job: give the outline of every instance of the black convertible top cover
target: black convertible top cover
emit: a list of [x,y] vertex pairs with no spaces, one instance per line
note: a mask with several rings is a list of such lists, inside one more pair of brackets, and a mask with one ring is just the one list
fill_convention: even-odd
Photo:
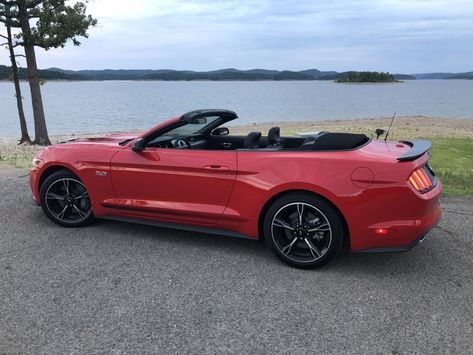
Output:
[[307,147],[307,149],[320,150],[348,150],[357,148],[366,143],[370,140],[366,135],[362,134],[340,133],[333,133],[327,132],[317,136],[311,148]]

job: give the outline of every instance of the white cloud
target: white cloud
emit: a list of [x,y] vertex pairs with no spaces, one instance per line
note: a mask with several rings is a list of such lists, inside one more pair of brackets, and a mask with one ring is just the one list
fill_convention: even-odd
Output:
[[[395,72],[472,70],[471,59],[473,52],[473,2],[469,0],[329,0],[322,1],[304,0],[199,0],[162,0],[158,1],[144,0],[127,1],[119,0],[96,0],[89,3],[89,12],[99,19],[99,26],[91,30],[89,39],[84,39],[78,48],[72,46],[44,53],[39,51],[38,59],[42,67],[57,66],[67,68],[168,68],[206,70],[226,67],[292,69],[317,68],[326,70],[379,69]],[[0,62],[5,63],[4,53],[0,50]]]

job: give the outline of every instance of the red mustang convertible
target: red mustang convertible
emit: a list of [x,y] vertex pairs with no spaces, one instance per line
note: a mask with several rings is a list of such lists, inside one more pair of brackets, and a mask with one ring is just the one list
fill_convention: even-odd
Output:
[[113,135],[101,138],[82,138],[47,147],[34,158],[29,180],[34,198],[53,222],[66,227],[85,226],[97,218],[144,223],[160,226],[255,239],[263,239],[278,257],[291,266],[310,268],[321,266],[333,258],[345,243],[356,252],[399,252],[409,250],[422,240],[438,221],[441,214],[439,202],[441,184],[428,163],[430,142],[421,140],[396,142],[373,140],[362,134],[320,132],[302,137],[281,137],[279,127],[272,127],[264,137],[260,132],[252,132],[245,136],[230,135],[224,124],[238,117],[234,112],[226,110],[197,110],[165,122],[141,134],[127,135]]

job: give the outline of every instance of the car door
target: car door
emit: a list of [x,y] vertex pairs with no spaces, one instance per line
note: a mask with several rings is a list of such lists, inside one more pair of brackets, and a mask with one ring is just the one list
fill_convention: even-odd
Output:
[[133,151],[129,146],[115,154],[111,162],[111,174],[116,198],[105,202],[107,206],[121,210],[121,214],[126,216],[158,219],[171,222],[210,225],[215,224],[226,207],[236,178],[237,166],[236,151],[230,151],[155,148],[147,148],[142,151]]

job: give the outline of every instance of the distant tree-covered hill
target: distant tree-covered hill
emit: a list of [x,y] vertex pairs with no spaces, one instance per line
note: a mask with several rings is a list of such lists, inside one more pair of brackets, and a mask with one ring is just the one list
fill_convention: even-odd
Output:
[[[144,70],[81,70],[77,71],[65,70],[57,68],[49,68],[50,71],[57,71],[69,75],[77,75],[88,80],[153,80],[176,81],[192,81],[199,80],[222,81],[229,81],[233,80],[238,81],[289,80],[336,80],[339,73],[332,71],[322,71],[315,69],[311,69],[299,71],[284,71],[261,69],[242,70],[231,68],[203,72],[184,70],[171,70],[169,69],[155,70],[148,69]],[[336,79],[328,79],[333,77]]]
[[[320,71],[316,69],[312,69],[300,71],[282,71],[261,69],[241,70],[230,68],[204,72],[200,72],[185,70],[173,70],[169,69],[153,70],[149,69],[139,70],[113,70],[109,69],[101,70],[66,70],[52,67],[41,71],[41,79],[52,80],[166,80],[173,81],[210,80],[214,81],[233,80],[255,81],[266,80],[318,80],[322,76],[337,73],[332,71]],[[5,66],[0,66],[0,80],[7,80],[10,75],[10,68]],[[27,79],[27,74],[26,69],[20,69],[20,79]]]
[[461,73],[453,75],[447,78],[448,79],[467,79],[472,80],[473,78],[473,72],[464,72],[466,73]]
[[[261,69],[241,70],[233,68],[224,69],[202,72],[186,70],[180,70],[162,69],[158,70],[146,69],[126,69],[114,70],[110,69],[100,70],[66,70],[58,68],[50,68],[38,71],[41,79],[48,80],[148,80],[181,81],[207,80],[216,81],[233,80],[237,81],[290,80],[328,80],[345,82],[352,73],[378,73],[376,72],[364,72],[350,71],[346,72],[326,71],[321,71],[317,69],[310,69],[298,71],[284,71]],[[436,79],[473,79],[473,72],[467,72],[465,73],[434,73],[414,74],[410,75],[404,74],[396,74],[392,75],[395,80]],[[11,73],[11,68],[0,64],[0,80],[9,80]],[[371,75],[370,80],[386,82],[389,79]],[[27,79],[27,71],[23,67],[20,71],[20,79]],[[365,80],[367,74],[362,74],[365,75],[364,79],[357,78],[356,80]]]
[[473,72],[453,73],[441,72],[438,72],[434,73],[430,73],[410,74],[413,76],[417,79],[427,80],[434,79],[438,79],[436,80],[443,79],[473,79]]
[[170,72],[158,73],[152,73],[144,75],[141,79],[146,80],[210,80],[214,81],[237,80],[253,81],[268,80],[315,80],[313,76],[299,72],[285,71],[278,72],[278,71],[267,73],[260,71],[229,71],[197,72],[168,71]]
[[397,80],[416,80],[416,78],[414,76],[405,74],[393,74],[394,78]]
[[[85,78],[79,75],[73,74],[67,74],[59,71],[49,70],[39,70],[38,73],[40,79],[49,80],[85,80]],[[0,80],[10,80],[11,74],[11,68],[0,64]],[[19,68],[19,75],[20,79],[25,80],[28,78],[27,68]]]
[[447,79],[455,75],[455,73],[448,73],[440,72],[437,72],[433,73],[427,73],[411,74],[416,77],[416,79],[428,80],[439,79]]
[[[85,78],[79,75],[75,74],[66,74],[62,72],[58,71],[50,70],[38,70],[38,75],[40,79],[49,80],[85,80]],[[10,80],[11,72],[11,68],[4,65],[0,65],[0,80]],[[25,80],[29,77],[26,68],[20,68],[18,72],[19,79]]]

